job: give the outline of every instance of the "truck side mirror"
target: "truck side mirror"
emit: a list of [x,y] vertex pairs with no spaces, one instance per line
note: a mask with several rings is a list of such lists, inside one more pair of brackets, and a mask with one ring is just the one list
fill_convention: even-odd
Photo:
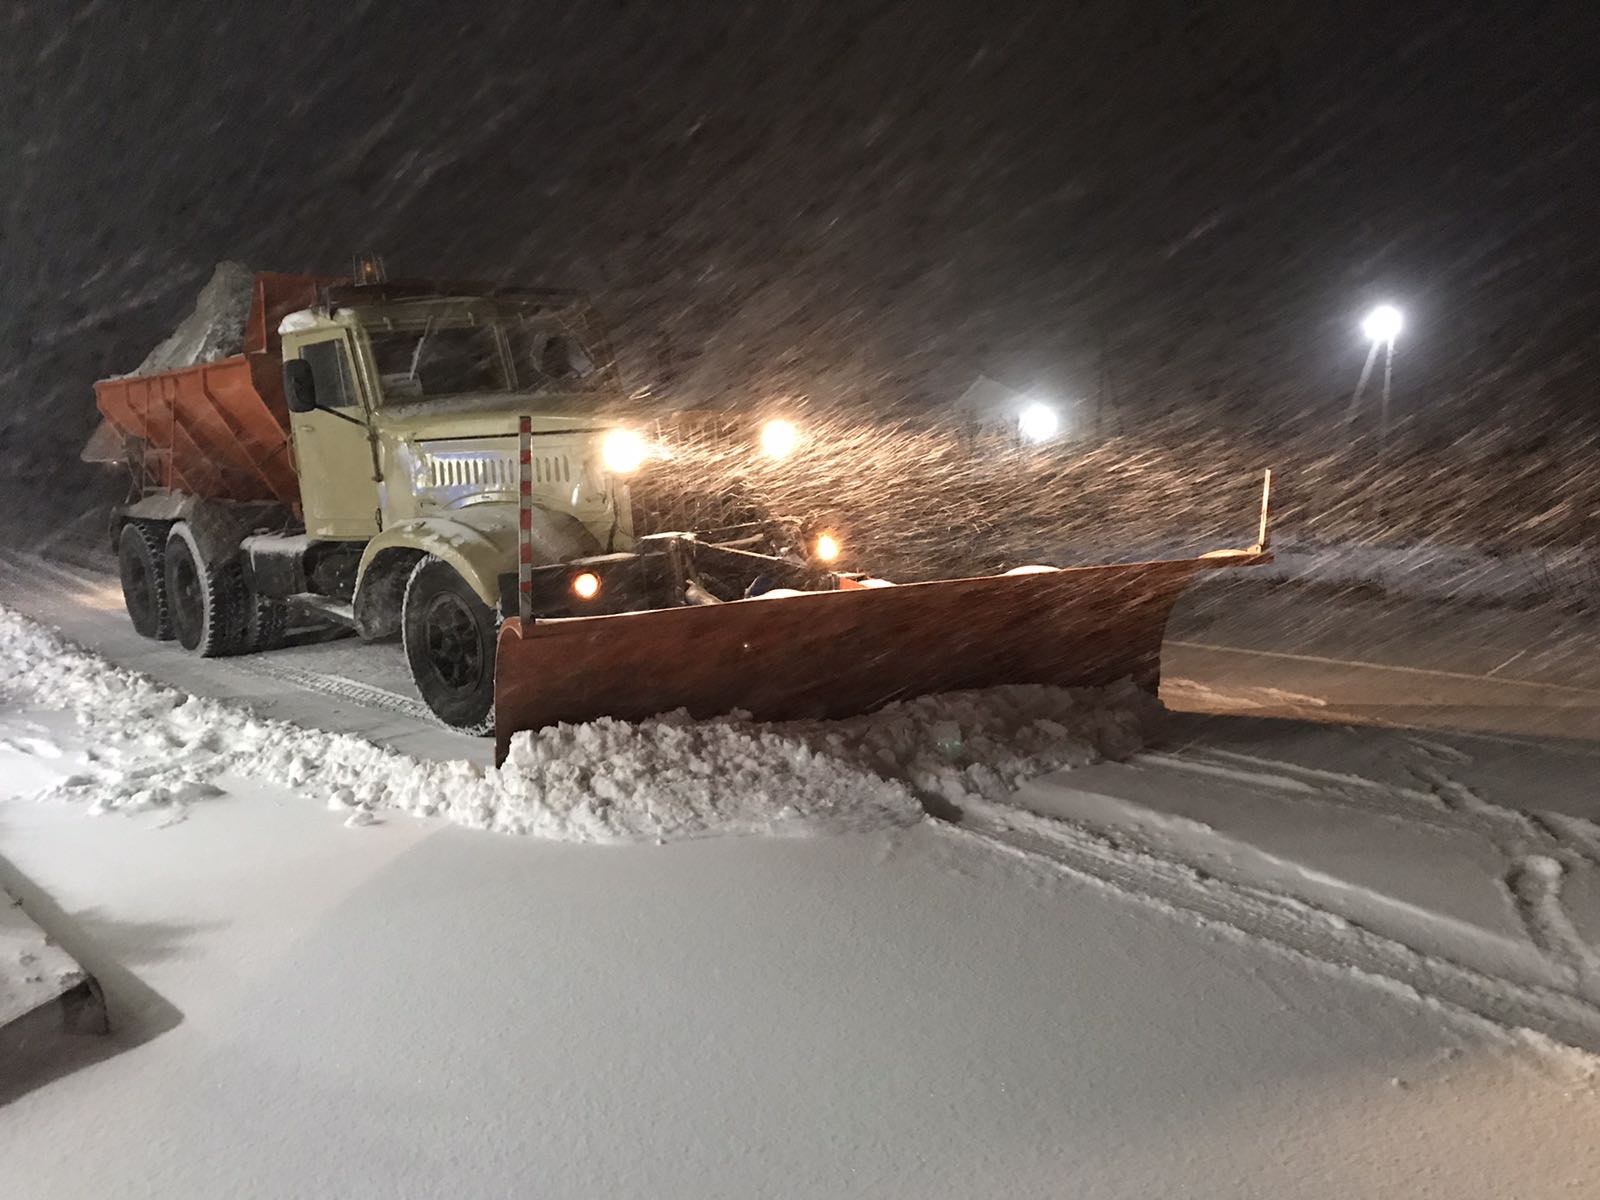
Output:
[[283,362],[283,381],[286,403],[290,411],[297,414],[311,412],[317,408],[314,378],[310,363],[303,359],[294,359]]

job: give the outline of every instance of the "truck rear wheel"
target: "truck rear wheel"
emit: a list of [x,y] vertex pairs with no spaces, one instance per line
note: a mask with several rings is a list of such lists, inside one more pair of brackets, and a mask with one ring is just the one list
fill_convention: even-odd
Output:
[[494,674],[497,616],[447,562],[431,556],[422,559],[410,574],[405,591],[402,616],[403,643],[414,682],[427,706],[445,723],[476,734],[488,734],[493,728]]
[[174,525],[167,539],[164,557],[164,578],[173,631],[181,646],[204,657],[218,657],[240,652],[247,635],[244,580],[239,563],[207,564],[186,522]]
[[250,653],[280,649],[286,644],[290,608],[282,600],[260,594],[253,588],[247,586],[245,602],[247,632],[245,638],[245,652]]
[[124,525],[118,543],[119,571],[126,609],[135,630],[144,637],[169,641],[173,636],[164,572],[164,546],[161,527],[134,520]]

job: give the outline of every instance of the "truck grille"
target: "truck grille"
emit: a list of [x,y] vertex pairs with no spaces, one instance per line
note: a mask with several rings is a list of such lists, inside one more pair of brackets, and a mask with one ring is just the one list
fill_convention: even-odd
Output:
[[[518,486],[518,465],[515,455],[487,452],[461,451],[444,453],[430,452],[426,460],[425,486],[432,488],[468,487],[502,489],[514,492]],[[534,455],[531,462],[534,485],[572,483],[573,474],[570,460],[566,454]]]

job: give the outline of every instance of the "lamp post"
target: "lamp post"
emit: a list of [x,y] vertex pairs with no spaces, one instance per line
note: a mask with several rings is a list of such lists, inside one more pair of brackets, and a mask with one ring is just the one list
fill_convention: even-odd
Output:
[[1367,358],[1351,402],[1350,419],[1354,419],[1364,390],[1371,375],[1380,349],[1384,351],[1384,374],[1380,412],[1380,439],[1386,441],[1390,422],[1390,405],[1392,390],[1392,368],[1395,342],[1404,324],[1403,313],[1392,304],[1381,304],[1370,311],[1361,322],[1361,330],[1371,343]]

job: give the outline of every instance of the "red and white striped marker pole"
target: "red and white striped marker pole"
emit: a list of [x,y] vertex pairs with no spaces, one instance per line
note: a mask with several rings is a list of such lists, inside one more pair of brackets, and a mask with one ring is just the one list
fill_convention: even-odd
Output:
[[519,522],[518,613],[521,623],[526,624],[532,621],[532,572],[533,550],[531,531],[532,517],[531,416],[519,416]]

